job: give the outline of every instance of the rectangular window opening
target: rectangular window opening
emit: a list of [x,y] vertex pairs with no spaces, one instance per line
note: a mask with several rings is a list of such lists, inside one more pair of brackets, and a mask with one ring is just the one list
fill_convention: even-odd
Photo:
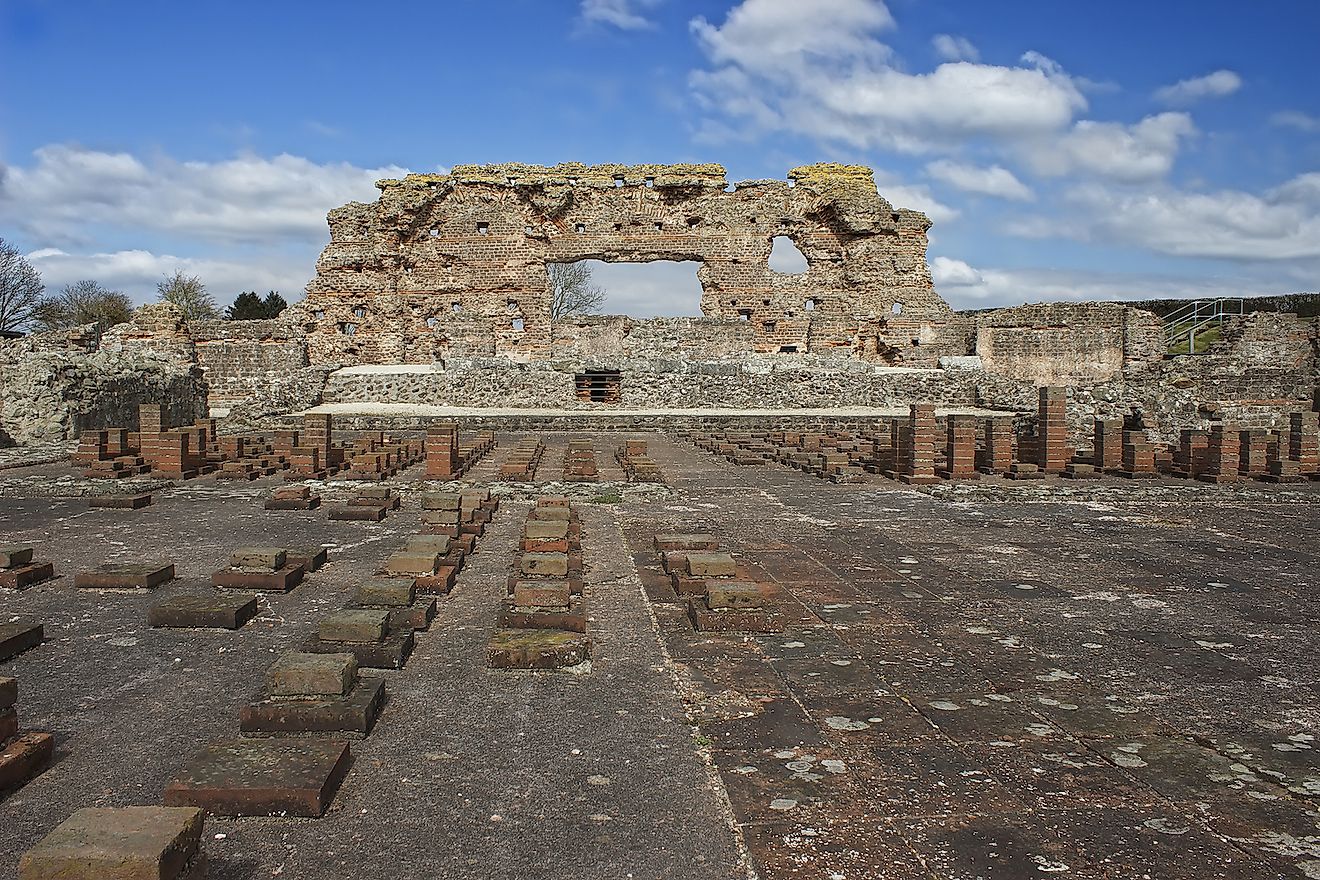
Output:
[[576,397],[580,400],[595,403],[619,403],[621,393],[621,373],[617,370],[589,370],[576,375],[575,380]]
[[485,235],[489,233],[489,222],[478,222],[476,225],[476,234]]

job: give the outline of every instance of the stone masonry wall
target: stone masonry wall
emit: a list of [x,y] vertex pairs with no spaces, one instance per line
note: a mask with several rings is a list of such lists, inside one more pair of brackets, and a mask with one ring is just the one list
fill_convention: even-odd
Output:
[[[729,188],[721,165],[561,165],[550,167],[510,164],[456,167],[450,175],[414,175],[378,183],[382,196],[373,204],[351,203],[329,213],[331,240],[322,253],[301,311],[307,323],[310,363],[425,363],[444,358],[454,347],[546,358],[553,340],[545,265],[591,259],[610,261],[696,260],[703,290],[702,311],[707,316],[748,325],[754,351],[836,352],[893,363],[933,364],[944,351],[951,310],[934,291],[925,258],[929,220],[919,212],[894,208],[877,193],[870,168],[819,164],[791,170],[788,181],[746,181]],[[805,274],[783,274],[768,267],[773,238],[789,237],[807,259]]]

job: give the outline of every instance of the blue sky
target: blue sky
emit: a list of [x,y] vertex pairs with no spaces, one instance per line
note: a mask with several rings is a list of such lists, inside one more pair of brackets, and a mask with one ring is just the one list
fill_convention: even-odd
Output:
[[[1313,0],[1278,0],[1265,12],[1237,3],[1178,0],[1103,3],[834,0],[452,0],[446,3],[211,3],[0,0],[0,236],[27,252],[51,288],[88,276],[147,301],[158,278],[177,267],[198,273],[222,303],[247,287],[299,296],[327,237],[324,212],[350,199],[372,200],[375,178],[469,162],[721,162],[732,179],[780,178],[797,163],[839,161],[871,165],[885,198],[932,216],[930,261],[938,290],[958,308],[1030,301],[1293,292],[1320,288],[1320,96],[1313,60],[1320,8]],[[601,267],[612,309],[636,314],[696,313],[695,280],[691,266]]]

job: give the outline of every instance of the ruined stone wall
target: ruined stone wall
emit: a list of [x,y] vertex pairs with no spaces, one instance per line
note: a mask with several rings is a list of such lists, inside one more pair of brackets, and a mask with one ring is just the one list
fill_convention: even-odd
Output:
[[203,372],[208,385],[210,407],[224,408],[262,393],[272,383],[296,373],[308,365],[305,333],[296,323],[280,319],[239,321],[213,320],[188,322],[187,331],[192,343],[196,362]]
[[[877,193],[870,170],[859,166],[815,165],[791,170],[788,181],[746,181],[729,188],[719,165],[562,165],[551,167],[510,165],[456,167],[450,175],[416,175],[380,182],[381,196],[374,204],[351,203],[329,213],[331,240],[321,255],[304,305],[311,363],[424,363],[441,359],[458,347],[541,358],[549,356],[553,337],[545,265],[589,259],[626,262],[698,260],[704,315],[748,324],[753,351],[835,352],[894,363],[933,364],[942,353],[952,312],[933,289],[925,257],[929,220],[918,212],[894,208]],[[806,273],[785,275],[767,266],[774,237],[789,237],[807,259]]]
[[0,445],[14,443],[26,445],[69,441],[83,430],[114,426],[136,428],[139,403],[162,403],[166,408],[166,415],[172,424],[189,424],[206,414],[206,390],[199,370],[166,354],[161,355],[147,346],[90,351],[86,341],[70,343],[75,334],[60,331],[0,342]]
[[1086,384],[1109,381],[1123,375],[1141,375],[1157,369],[1165,351],[1161,320],[1151,313],[1117,304],[1093,303],[1030,304],[975,314],[975,353],[989,373],[1046,385]]

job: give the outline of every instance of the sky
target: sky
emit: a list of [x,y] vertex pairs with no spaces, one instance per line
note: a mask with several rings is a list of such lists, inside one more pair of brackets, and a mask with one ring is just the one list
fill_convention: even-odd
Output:
[[[0,0],[0,236],[26,253],[51,292],[85,277],[149,302],[160,278],[178,268],[199,275],[222,306],[246,288],[300,298],[328,236],[325,213],[342,203],[375,199],[374,180],[473,162],[720,162],[732,180],[783,177],[795,165],[828,161],[871,165],[882,196],[931,217],[929,260],[937,290],[957,309],[1040,301],[1248,295],[1320,290],[1320,77],[1314,65],[1320,6],[1312,0],[1278,0],[1262,6],[1215,0],[1067,3],[1056,0],[723,0],[448,0],[444,2],[177,2],[173,0]],[[698,313],[695,264],[599,265],[596,278],[610,293],[605,310],[636,315]]]

